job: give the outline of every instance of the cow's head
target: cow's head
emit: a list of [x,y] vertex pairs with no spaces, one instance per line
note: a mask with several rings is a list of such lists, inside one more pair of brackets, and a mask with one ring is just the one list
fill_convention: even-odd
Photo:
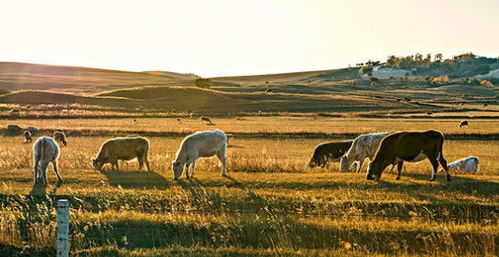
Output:
[[345,172],[349,171],[351,164],[352,166],[352,161],[345,155],[340,158],[339,172]]
[[92,162],[94,169],[98,170],[102,170],[103,165],[104,167],[104,162],[103,162],[100,160],[96,159],[92,159]]
[[320,165],[319,161],[314,158],[312,158],[308,163],[308,167],[311,168],[313,168],[317,166],[321,166]]
[[182,174],[183,170],[183,166],[181,162],[177,161],[173,160],[175,161],[172,161],[172,166],[173,178],[174,180],[178,180]]
[[374,160],[368,163],[367,176],[367,180],[372,180],[377,181],[380,179],[382,171],[381,162],[378,161]]

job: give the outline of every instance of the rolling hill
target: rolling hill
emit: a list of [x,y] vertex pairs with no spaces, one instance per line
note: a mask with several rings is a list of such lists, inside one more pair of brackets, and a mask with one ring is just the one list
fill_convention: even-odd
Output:
[[[359,76],[359,68],[350,68],[265,75],[222,77],[210,78],[210,90],[193,86],[193,81],[198,77],[193,74],[182,74],[162,71],[134,72],[78,67],[2,62],[0,66],[0,105],[78,104],[83,105],[114,107],[129,111],[140,109],[157,112],[184,111],[191,110],[200,113],[219,113],[276,112],[307,113],[321,112],[328,113],[365,113],[372,112],[389,114],[394,113],[424,113],[428,111],[450,111],[456,102],[465,103],[475,106],[461,111],[486,111],[494,116],[498,106],[499,87],[495,85],[485,85],[464,82],[477,79],[451,79],[444,84],[437,84],[417,75],[406,77],[389,76],[393,69],[374,79],[365,75]],[[374,76],[378,75],[384,66],[380,63],[373,72]],[[478,106],[484,104],[490,105],[486,109]],[[272,89],[272,93],[266,93],[266,89]],[[405,74],[405,71],[392,74]],[[9,107],[3,107],[4,113]],[[441,68],[442,65],[433,65]]]

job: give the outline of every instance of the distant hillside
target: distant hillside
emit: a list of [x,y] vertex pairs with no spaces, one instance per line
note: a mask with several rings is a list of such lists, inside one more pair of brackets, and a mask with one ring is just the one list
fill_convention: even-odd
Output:
[[[422,63],[412,57],[390,63],[369,62],[360,66],[340,69],[245,76],[218,77],[206,79],[205,89],[194,86],[195,74],[181,74],[161,71],[133,72],[77,67],[42,65],[18,63],[0,63],[0,104],[74,104],[116,107],[127,111],[146,110],[150,112],[185,112],[189,110],[204,113],[243,113],[247,112],[314,113],[330,113],[327,115],[342,115],[373,112],[385,115],[408,112],[424,114],[440,110],[465,111],[465,107],[457,110],[456,103],[475,106],[467,111],[489,112],[493,116],[498,105],[499,85],[493,80],[487,81],[483,80],[497,75],[498,63],[493,58],[467,57],[463,60],[459,59],[452,61]],[[461,75],[451,74],[447,75],[450,71],[457,72]],[[10,107],[4,105],[5,112]],[[459,77],[466,74],[472,77]]]
[[91,68],[33,64],[5,62],[0,62],[0,90],[12,91],[19,90],[52,90],[76,93],[94,93],[106,90],[130,87],[157,85],[176,85],[184,83],[190,83],[182,79],[172,77],[152,75],[142,72],[132,72]]

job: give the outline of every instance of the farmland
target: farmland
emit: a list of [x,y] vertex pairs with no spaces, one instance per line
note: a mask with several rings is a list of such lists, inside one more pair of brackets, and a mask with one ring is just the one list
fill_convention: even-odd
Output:
[[[71,255],[76,256],[413,256],[422,255],[445,256],[498,256],[499,176],[499,108],[497,102],[498,87],[467,84],[458,79],[443,85],[433,85],[418,77],[378,79],[376,87],[358,75],[358,68],[253,76],[211,78],[211,88],[194,87],[192,75],[155,72],[127,72],[86,68],[12,63],[0,63],[0,135],[0,172],[0,256],[55,256],[55,200],[65,198],[71,202]],[[385,171],[380,182],[366,181],[365,167],[361,173],[338,172],[338,163],[333,162],[323,169],[306,167],[316,145],[322,142],[350,139],[364,133],[387,131],[428,130],[439,130],[445,134],[444,155],[449,162],[472,155],[480,157],[480,172],[476,174],[452,174],[452,182],[446,182],[442,170],[435,181],[429,181],[431,167],[428,161],[405,164],[401,181]],[[220,177],[220,168],[216,159],[197,160],[195,179],[172,180],[171,162],[184,136],[197,131],[219,128],[230,134],[227,161],[229,177]],[[59,166],[64,182],[61,187],[55,187],[55,175],[49,170],[49,187],[33,187],[32,145],[24,143],[21,135],[8,137],[7,124],[23,127],[34,126],[40,129],[39,135],[51,135],[56,130],[63,130],[68,137],[68,146],[62,148]],[[104,141],[114,136],[145,135],[151,143],[149,158],[153,171],[137,171],[137,162],[121,162],[119,171],[107,169],[102,172],[93,169],[91,161]],[[210,117],[214,124],[201,123],[201,116]],[[459,127],[461,120],[469,120],[469,127]]]
[[[447,140],[444,146],[444,155],[450,161],[473,154],[481,158],[480,174],[455,175],[451,183],[446,183],[442,172],[433,183],[428,180],[431,167],[427,161],[405,165],[402,179],[397,181],[394,174],[384,174],[380,183],[367,181],[364,173],[339,173],[337,163],[332,163],[325,169],[304,168],[315,145],[326,140],[327,133],[318,138],[302,136],[282,136],[283,132],[297,133],[284,125],[297,118],[278,118],[278,123],[273,125],[267,117],[248,117],[243,121],[260,124],[252,128],[222,119],[219,125],[233,134],[265,131],[275,133],[275,137],[263,136],[232,137],[228,150],[228,178],[219,177],[220,167],[215,159],[199,159],[195,180],[173,181],[170,165],[182,137],[178,135],[150,137],[152,172],[136,171],[137,163],[121,163],[122,171],[94,171],[90,161],[106,138],[97,136],[95,131],[86,135],[69,137],[69,147],[63,147],[60,167],[65,183],[59,188],[55,187],[55,176],[50,172],[48,188],[32,188],[31,145],[22,143],[21,137],[4,137],[1,144],[2,218],[2,244],[10,246],[4,250],[27,254],[52,254],[55,234],[54,200],[63,197],[71,200],[72,252],[80,256],[107,255],[154,256],[171,255],[207,255],[234,256],[238,255],[299,256],[412,254],[461,255],[493,255],[497,253],[499,166],[495,152],[499,146],[498,140]],[[451,134],[458,133],[456,121],[401,121],[363,120],[356,130],[354,122],[334,119],[322,121],[341,133],[364,133],[359,128],[365,128],[369,131],[385,130],[401,123],[409,130],[419,126],[438,128]],[[103,121],[47,121],[36,126],[51,128],[59,126],[70,132],[85,128],[94,131],[91,124]],[[476,134],[494,132],[494,121],[477,121],[468,131]],[[299,122],[301,129],[312,134],[330,132],[325,130],[314,130],[320,121],[303,117]],[[155,124],[153,131],[167,131],[173,120],[144,120],[138,122]],[[124,121],[118,119],[104,128],[119,135]],[[197,121],[189,128],[193,130],[212,128]],[[136,130],[148,132],[145,126]]]

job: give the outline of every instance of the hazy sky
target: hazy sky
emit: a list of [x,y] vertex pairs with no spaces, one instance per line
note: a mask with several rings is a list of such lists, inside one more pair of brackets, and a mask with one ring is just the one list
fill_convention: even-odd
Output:
[[499,56],[499,0],[393,0],[347,0],[343,1],[323,0],[284,0],[280,1],[264,0],[239,0],[117,1],[102,0],[62,1],[21,1],[1,1],[0,6],[0,61],[12,61],[96,67],[140,71],[145,70],[165,70],[179,72],[191,72],[204,76],[269,73],[323,69],[342,67],[369,59],[384,61],[389,54],[405,55],[417,53],[443,53],[445,57],[471,51],[477,54],[495,57]]

